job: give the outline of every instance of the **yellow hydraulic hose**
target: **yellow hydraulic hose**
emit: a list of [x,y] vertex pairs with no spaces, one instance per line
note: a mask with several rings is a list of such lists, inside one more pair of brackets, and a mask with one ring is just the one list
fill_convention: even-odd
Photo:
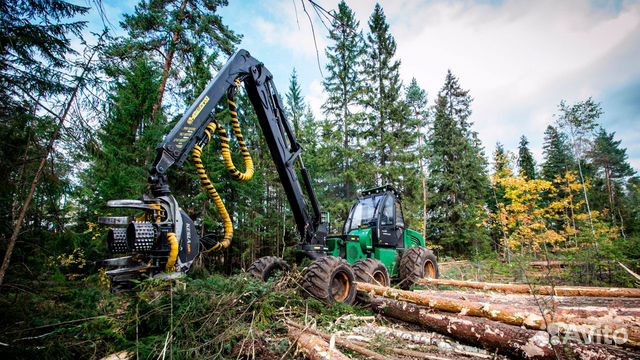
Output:
[[[250,180],[254,174],[254,165],[246,144],[242,135],[237,112],[237,106],[230,95],[228,98],[229,111],[231,116],[231,123],[234,132],[234,136],[237,138],[244,161],[246,169],[244,173],[239,171],[234,165],[229,147],[229,139],[225,130],[213,122],[208,125],[204,132],[208,139],[207,144],[212,138],[214,133],[220,134],[221,146],[221,150],[225,166],[234,178],[244,182]],[[192,151],[192,156],[202,187],[209,195],[214,202],[223,221],[224,225],[224,235],[223,240],[204,252],[207,253],[221,250],[230,246],[233,235],[233,224],[230,216],[222,200],[207,174],[201,158],[203,148],[197,144]],[[240,87],[240,82],[236,79],[236,86]]]
[[170,272],[176,271],[175,270],[175,266],[177,259],[179,251],[179,246],[177,238],[175,234],[176,233],[168,233],[167,236],[170,246],[170,255],[166,265],[166,270]]
[[[248,181],[254,176],[254,165],[241,131],[237,110],[237,106],[230,95],[227,100],[229,107],[229,111],[231,118],[231,124],[233,128],[234,135],[236,138],[240,147],[240,150],[244,160],[245,168],[246,169],[244,173],[240,172],[234,165],[229,146],[229,138],[226,132],[222,127],[218,127],[216,132],[220,135],[221,145],[221,150],[224,163],[233,178],[244,182]],[[240,87],[240,82],[236,79],[236,86]]]

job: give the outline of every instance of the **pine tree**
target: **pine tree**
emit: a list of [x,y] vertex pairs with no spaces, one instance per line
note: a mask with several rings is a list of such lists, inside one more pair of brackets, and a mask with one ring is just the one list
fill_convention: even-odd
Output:
[[298,80],[296,70],[294,69],[291,75],[288,91],[286,94],[286,108],[288,119],[293,126],[295,135],[299,136],[305,110],[305,104],[301,93],[301,89]]
[[549,124],[544,133],[543,153],[544,159],[542,166],[542,178],[546,180],[552,181],[558,176],[563,176],[568,171],[572,170],[574,165],[574,161],[572,156],[564,134],[558,132],[557,128]]
[[622,191],[622,180],[627,177],[635,175],[635,172],[628,162],[628,157],[626,153],[626,149],[620,147],[621,141],[614,139],[615,133],[609,133],[601,127],[594,141],[593,147],[587,154],[592,163],[603,178],[608,201],[608,207],[611,213],[612,218],[618,217],[621,222],[623,222],[620,206],[620,195]]
[[367,85],[363,103],[368,110],[368,125],[365,136],[371,149],[372,161],[378,167],[373,170],[378,183],[392,182],[403,187],[403,179],[408,179],[407,174],[411,172],[410,167],[416,163],[416,154],[407,150],[417,144],[419,122],[411,117],[410,110],[401,97],[402,84],[399,75],[400,61],[395,59],[396,43],[390,32],[386,17],[380,4],[376,4],[373,12],[369,19],[369,33],[366,39],[366,54],[364,60],[364,73]]
[[323,82],[324,89],[328,96],[322,108],[326,118],[325,127],[325,146],[322,152],[333,159],[333,163],[324,170],[331,175],[326,193],[334,194],[336,202],[340,199],[351,199],[354,195],[354,189],[360,182],[357,175],[359,165],[357,161],[359,156],[361,144],[361,115],[358,110],[358,106],[363,89],[362,72],[362,57],[364,53],[363,39],[355,15],[345,1],[341,1],[331,27],[329,35],[330,44],[326,50],[328,62],[326,66],[327,74]]
[[485,169],[486,163],[477,138],[470,128],[471,124],[469,120],[471,99],[468,90],[463,90],[454,75],[448,71],[444,85],[440,91],[433,111],[434,115],[428,138],[428,157],[429,161],[428,186],[430,190],[428,232],[431,239],[443,246],[446,251],[459,254],[468,253],[472,250],[476,252],[483,250],[488,238],[482,226],[485,215],[484,200],[488,186]]
[[521,135],[518,151],[518,158],[517,163],[519,171],[519,176],[531,180],[535,180],[537,176],[536,171],[536,164],[532,154],[528,146],[529,142],[527,138],[523,135]]
[[[217,59],[220,53],[230,55],[241,38],[223,23],[221,16],[217,14],[219,8],[227,5],[227,0],[143,0],[136,6],[133,14],[124,16],[121,26],[128,32],[128,36],[113,46],[111,55],[124,58],[135,58],[143,55],[165,62],[158,90],[158,97],[154,106],[152,119],[156,118],[160,112],[169,78],[178,74],[174,69],[179,68],[192,77],[192,81],[181,84],[181,92],[190,92],[189,98],[195,97],[210,78],[194,77],[203,68],[209,68],[218,64]],[[184,86],[191,86],[191,89],[185,89]]]

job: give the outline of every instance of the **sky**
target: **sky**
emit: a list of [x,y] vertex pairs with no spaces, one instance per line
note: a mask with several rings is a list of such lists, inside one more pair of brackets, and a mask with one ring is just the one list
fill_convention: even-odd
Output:
[[[497,140],[516,153],[520,135],[526,135],[539,163],[542,159],[543,131],[552,122],[561,99],[571,103],[591,97],[601,104],[604,114],[599,122],[609,131],[613,131],[626,149],[632,166],[640,172],[640,1],[509,0],[483,1],[438,1],[395,0],[381,2],[397,44],[396,58],[401,61],[400,74],[405,85],[414,77],[427,92],[430,106],[444,82],[446,72],[449,68],[474,98],[471,118],[488,155],[494,150]],[[230,4],[220,11],[224,22],[243,37],[240,47],[246,49],[270,69],[280,93],[284,97],[292,70],[296,68],[305,98],[317,117],[321,116],[320,107],[326,98],[322,86],[328,30],[306,1],[317,44],[317,53],[309,18],[304,11],[301,0],[229,0]],[[105,14],[116,28],[123,14],[133,11],[133,2],[119,0],[104,0]],[[368,20],[376,1],[347,1],[359,20],[361,29],[366,32]],[[337,8],[338,0],[313,0],[329,11]],[[96,15],[91,26],[102,26]]]

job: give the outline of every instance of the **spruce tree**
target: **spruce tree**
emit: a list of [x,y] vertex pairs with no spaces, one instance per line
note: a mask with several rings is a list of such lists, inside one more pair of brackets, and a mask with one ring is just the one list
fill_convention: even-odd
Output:
[[[135,8],[134,13],[125,15],[121,25],[129,34],[112,47],[111,54],[119,58],[135,58],[143,55],[164,62],[162,74],[153,111],[152,120],[157,117],[161,109],[168,80],[172,77],[177,77],[179,72],[174,69],[180,69],[194,80],[180,84],[181,92],[192,92],[187,97],[193,98],[209,79],[209,77],[193,77],[203,68],[208,69],[219,64],[218,56],[222,54],[230,55],[241,38],[223,23],[221,16],[217,14],[219,8],[227,5],[227,0],[142,0]],[[189,89],[184,86],[194,87]]]
[[536,164],[532,154],[528,146],[529,142],[527,138],[523,135],[521,135],[518,151],[518,158],[517,163],[519,171],[519,176],[531,180],[535,180],[537,176],[536,171]]
[[95,214],[107,211],[106,202],[111,199],[138,198],[146,192],[148,169],[143,165],[154,157],[154,150],[164,134],[165,128],[159,124],[152,125],[152,115],[161,76],[157,66],[146,58],[142,58],[133,62],[133,67],[124,73],[117,82],[109,101],[107,117],[98,134],[99,146],[90,152],[88,160],[92,166],[82,175],[83,187],[80,197],[87,210],[87,221],[94,221]]
[[542,178],[546,180],[552,181],[558,176],[563,176],[568,171],[572,170],[574,165],[574,161],[569,147],[567,143],[565,135],[559,132],[556,127],[549,125],[544,132],[544,137],[543,152],[544,160],[542,166]]
[[322,107],[326,120],[324,125],[325,131],[325,146],[322,152],[333,159],[332,164],[324,170],[330,175],[327,191],[335,196],[335,201],[342,199],[353,199],[355,188],[360,182],[357,175],[359,164],[358,160],[361,146],[361,115],[358,108],[363,89],[362,68],[362,57],[364,53],[364,47],[362,35],[359,29],[360,24],[356,19],[354,14],[345,1],[340,1],[329,34],[330,45],[326,48],[327,63],[326,68],[327,72],[323,84],[325,92],[328,96]]
[[410,110],[412,119],[418,124],[418,135],[417,154],[419,161],[419,167],[421,182],[422,197],[421,198],[422,205],[421,209],[422,215],[422,231],[423,237],[426,237],[427,219],[427,191],[425,165],[425,146],[424,130],[426,129],[428,116],[427,99],[427,92],[419,86],[416,79],[412,78],[410,85],[406,88],[405,101]]
[[363,103],[368,111],[368,124],[365,135],[370,149],[372,163],[378,166],[374,170],[375,177],[379,183],[393,182],[402,187],[404,179],[408,179],[407,174],[413,172],[409,169],[416,164],[416,154],[407,150],[417,143],[419,122],[411,117],[409,108],[402,98],[401,93],[402,85],[399,74],[400,61],[395,59],[396,43],[390,32],[386,17],[380,4],[376,4],[368,23],[369,31],[366,40],[366,54],[364,58],[364,74],[366,78],[366,89]]
[[443,246],[445,251],[461,254],[481,251],[485,248],[488,238],[482,224],[485,216],[484,201],[488,187],[488,182],[485,168],[486,163],[477,138],[471,128],[469,117],[471,113],[470,105],[472,100],[468,90],[463,90],[454,75],[448,71],[444,85],[438,95],[433,112],[433,119],[428,138],[428,187],[430,191],[429,204],[428,232],[430,239]]
[[300,134],[300,130],[303,119],[304,113],[306,109],[303,97],[302,98],[301,89],[298,80],[296,70],[294,69],[291,75],[288,91],[286,94],[286,110],[289,122],[293,125],[294,132],[298,137]]

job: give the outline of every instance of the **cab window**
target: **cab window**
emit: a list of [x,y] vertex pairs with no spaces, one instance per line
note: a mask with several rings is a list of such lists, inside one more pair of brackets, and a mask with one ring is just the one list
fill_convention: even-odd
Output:
[[393,206],[394,200],[393,202],[393,197],[389,196],[388,196],[385,201],[383,209],[381,216],[380,223],[382,225],[393,225],[393,212],[394,208]]
[[403,215],[400,203],[398,202],[397,201],[395,205],[396,215],[396,226],[398,226],[404,228],[405,226]]

